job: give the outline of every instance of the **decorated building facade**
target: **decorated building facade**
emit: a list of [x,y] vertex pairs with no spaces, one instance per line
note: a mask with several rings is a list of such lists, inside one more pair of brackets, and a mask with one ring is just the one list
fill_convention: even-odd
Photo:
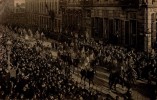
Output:
[[[63,30],[67,30],[77,32],[75,31],[80,32],[80,31],[86,34],[88,33],[89,37],[92,37],[96,39],[106,41],[115,42],[118,44],[132,47],[136,48],[143,49],[147,46],[149,48],[151,48],[155,46],[157,30],[157,0],[61,0],[62,17],[63,25]],[[148,36],[152,38],[148,39],[147,35],[145,34],[150,33],[152,34]]]

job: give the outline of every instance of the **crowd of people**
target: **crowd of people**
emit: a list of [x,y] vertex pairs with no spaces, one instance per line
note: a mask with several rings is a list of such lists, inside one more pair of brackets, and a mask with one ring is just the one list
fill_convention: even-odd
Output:
[[[27,33],[26,30],[22,33],[21,30],[14,29],[14,31],[8,27],[1,26],[1,35],[2,35],[0,40],[2,48],[6,48],[5,42],[7,41],[5,37],[10,37],[12,42],[11,52],[10,57],[11,55],[11,69],[7,69],[7,59],[5,49],[4,51],[3,57],[1,61],[0,80],[0,98],[5,99],[5,98],[16,99],[33,99],[31,98],[38,99],[59,99],[63,100],[70,99],[78,99],[82,100],[90,99],[97,100],[100,96],[98,91],[93,90],[93,91],[83,88],[72,78],[71,67],[66,60],[61,59],[60,56],[55,60],[50,53],[51,49],[43,49],[44,47],[39,43],[37,43],[32,46],[28,43],[24,41],[22,37],[20,39],[20,36]],[[94,41],[94,39],[84,39],[77,37],[73,36],[73,40],[70,43],[65,41],[61,44],[57,46],[57,50],[59,55],[69,55],[72,61],[78,61],[75,59],[79,59],[80,64],[76,67],[82,67],[89,68],[94,60],[95,62],[94,66],[101,66],[106,68],[111,71],[116,70],[120,68],[121,74],[126,74],[131,73],[129,78],[137,77],[137,79],[147,79],[150,84],[154,78],[156,79],[157,68],[156,55],[152,54],[149,55],[143,52],[138,52],[133,49],[129,50],[126,48],[109,44],[104,44]],[[16,36],[12,35],[16,33],[20,33]]]
[[[86,100],[88,99],[93,100],[97,100],[99,95],[99,92],[94,90],[89,90],[82,87],[76,82],[75,82],[70,73],[70,70],[66,62],[62,61],[60,58],[54,59],[50,54],[50,49],[46,49],[42,50],[43,46],[39,44],[36,44],[32,47],[28,45],[31,45],[27,43],[19,38],[12,38],[11,41],[12,41],[11,54],[10,53],[11,61],[11,69],[7,69],[7,61],[5,60],[1,66],[0,75],[0,98],[3,99],[38,99],[67,100],[78,100],[78,99],[82,100]],[[6,33],[6,29],[4,32]]]
[[[157,89],[157,61],[156,56],[157,58],[156,52],[153,48],[151,53],[150,53],[142,51],[138,51],[132,48],[126,48],[121,46],[110,44],[101,43],[101,41],[99,42],[94,41],[94,39],[88,39],[84,37],[84,39],[81,38],[83,37],[77,37],[73,36],[73,40],[74,39],[69,46],[70,47],[73,43],[75,50],[80,52],[75,52],[78,56],[79,54],[78,58],[86,58],[82,60],[91,64],[93,64],[93,59],[95,63],[94,66],[101,66],[107,68],[110,72],[111,73],[114,71],[120,71],[121,76],[127,79],[127,81],[132,81],[132,83],[136,83],[136,80],[142,80],[142,81],[146,80],[149,86],[150,85],[155,85],[154,90],[156,93]],[[86,67],[86,62],[85,65],[80,66],[82,67]],[[87,66],[91,66],[92,65],[88,65],[87,63]]]
[[[148,79],[148,83],[151,83],[151,79],[157,77],[157,61],[156,56],[157,56],[154,50],[153,49],[151,54],[150,52],[149,54],[145,52],[137,51],[136,50],[132,48],[130,49],[120,46],[110,44],[106,44],[99,42],[94,41],[92,38],[88,40],[87,39],[81,40],[79,40],[79,38],[76,39],[80,41],[75,42],[77,41],[74,40],[70,45],[69,43],[69,48],[73,43],[75,46],[76,49],[78,49],[73,51],[80,51],[75,53],[80,56],[77,58],[82,58],[89,59],[89,63],[90,62],[94,61],[92,60],[97,60],[96,62],[97,64],[95,65],[103,66],[107,68],[108,69],[115,69],[113,68],[121,69],[122,72],[129,73],[128,71],[133,72],[134,77],[137,77],[137,79]],[[85,60],[86,63],[88,60]],[[131,69],[133,70],[130,70]]]

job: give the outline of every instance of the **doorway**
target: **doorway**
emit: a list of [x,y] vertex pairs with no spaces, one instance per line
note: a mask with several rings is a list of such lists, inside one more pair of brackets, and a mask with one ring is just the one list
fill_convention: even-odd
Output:
[[130,39],[129,36],[130,38],[129,34],[130,36],[129,29],[129,21],[125,21],[125,45],[129,45],[130,43]]
[[137,42],[137,21],[135,20],[130,20],[130,32],[131,38],[130,36],[131,44],[134,48],[135,46],[136,48]]

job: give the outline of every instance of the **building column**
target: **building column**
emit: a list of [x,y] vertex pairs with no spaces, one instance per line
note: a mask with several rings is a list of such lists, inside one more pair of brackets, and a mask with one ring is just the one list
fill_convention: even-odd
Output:
[[152,34],[150,33],[152,32],[151,27],[152,27],[151,22],[151,16],[152,12],[151,14],[151,9],[147,8],[145,8],[145,24],[146,22],[145,27],[145,34],[144,47],[145,50],[143,50],[149,53],[150,53],[152,48],[151,41]]
[[107,17],[105,20],[105,25],[106,29],[105,27],[106,35],[106,39],[109,40],[109,21]]
[[151,31],[152,35],[152,46],[154,47],[156,45],[154,45],[156,41],[156,14],[154,12],[151,17],[152,17],[151,25],[152,25]]
[[125,45],[125,22],[126,21],[122,20],[122,33],[121,34],[122,44]]

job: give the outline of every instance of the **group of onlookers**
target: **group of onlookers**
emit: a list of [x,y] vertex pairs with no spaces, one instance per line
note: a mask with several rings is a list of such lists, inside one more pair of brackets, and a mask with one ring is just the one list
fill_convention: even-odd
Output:
[[11,69],[8,69],[7,62],[6,60],[3,61],[3,65],[1,62],[0,75],[0,99],[42,99],[63,100],[93,100],[97,100],[101,98],[102,97],[98,91],[94,90],[89,90],[81,86],[81,85],[74,81],[72,77],[71,72],[67,63],[63,61],[59,58],[55,59],[50,55],[50,49],[42,49],[44,48],[42,45],[38,44],[34,44],[34,46],[29,46],[29,44],[19,38],[11,38],[12,44],[10,58],[11,56]]
[[[14,29],[14,31],[8,27],[0,26],[1,32],[2,35],[0,41],[2,45],[0,45],[1,47],[6,48],[5,44],[7,40],[6,39],[11,39],[12,43],[11,52],[11,69],[7,69],[7,61],[6,52],[3,53],[3,60],[1,60],[0,83],[0,98],[23,99],[31,98],[38,99],[40,98],[45,99],[76,99],[81,98],[80,99],[98,99],[98,92],[82,88],[78,83],[75,83],[71,76],[71,65],[70,68],[68,62],[64,61],[60,58],[54,59],[51,55],[51,49],[44,49],[43,45],[37,43],[32,46],[26,42],[22,40],[20,36],[28,32],[30,37],[32,37],[32,32],[28,31],[22,31],[22,29]],[[94,41],[94,39],[90,39],[88,40],[84,38],[74,37],[70,43],[65,41],[64,43],[57,45],[58,54],[64,54],[70,56],[71,59],[80,59],[79,63],[83,62],[78,67],[86,66],[94,60],[95,60],[95,66],[102,66],[108,69],[119,69],[126,74],[128,73],[128,69],[131,68],[129,71],[135,71],[137,79],[147,79],[149,84],[153,82],[151,81],[156,81],[157,74],[157,68],[156,55],[152,53],[149,57],[146,53],[142,52],[138,52],[133,49],[129,50],[126,48],[109,44],[105,44],[98,42]],[[36,40],[42,39],[35,36]],[[2,37],[8,37],[5,39]],[[13,34],[17,34],[16,36]]]

